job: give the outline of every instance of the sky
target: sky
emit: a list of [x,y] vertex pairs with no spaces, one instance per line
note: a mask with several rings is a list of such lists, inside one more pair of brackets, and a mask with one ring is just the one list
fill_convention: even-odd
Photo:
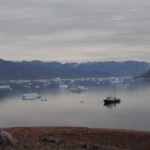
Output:
[[70,62],[75,61],[79,62],[90,61],[127,60],[139,60],[150,61],[150,0],[75,0],[0,0],[0,58],[10,60],[32,60],[55,61]]

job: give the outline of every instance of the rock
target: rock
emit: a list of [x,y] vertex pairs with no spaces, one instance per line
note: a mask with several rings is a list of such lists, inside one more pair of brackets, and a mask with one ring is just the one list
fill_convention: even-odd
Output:
[[43,137],[41,141],[44,142],[49,142],[59,144],[60,143],[60,139],[58,139],[55,135],[51,134],[46,135],[45,137]]
[[96,146],[92,145],[82,145],[81,148],[83,148],[87,150],[98,150],[98,148]]
[[32,148],[33,150],[33,145],[28,143],[29,144],[24,144],[24,148],[27,149],[31,150]]
[[3,146],[3,145],[8,146],[6,145],[11,146],[15,146],[15,140],[10,133],[6,132],[8,131],[1,130],[0,133],[0,145]]

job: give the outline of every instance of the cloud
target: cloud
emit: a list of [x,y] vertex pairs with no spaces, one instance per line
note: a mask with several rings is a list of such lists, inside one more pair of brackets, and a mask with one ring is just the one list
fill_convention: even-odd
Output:
[[[66,61],[77,60],[83,61],[99,59],[99,60],[108,59],[124,59],[125,56],[128,59],[143,59],[150,60],[150,54],[148,58],[150,43],[150,32],[149,28],[150,24],[150,1],[146,0],[128,0],[124,1],[116,0],[64,0],[38,0],[34,1],[26,0],[12,0],[14,1],[6,0],[0,0],[0,45],[1,57],[7,59],[34,59]],[[63,57],[64,53],[68,55]],[[140,53],[142,49],[143,54]],[[146,54],[146,57],[142,56]]]

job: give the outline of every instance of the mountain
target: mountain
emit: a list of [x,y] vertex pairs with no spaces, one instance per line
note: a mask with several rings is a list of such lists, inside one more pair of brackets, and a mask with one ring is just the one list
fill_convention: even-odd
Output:
[[0,60],[0,80],[6,80],[25,79],[49,79],[58,77],[65,78],[77,78],[96,77],[104,77],[113,76],[108,73],[103,72],[99,71],[81,70],[78,69],[73,67],[73,64],[62,64],[58,62],[48,62],[34,61],[30,61],[14,62],[10,61]]
[[96,77],[100,77],[121,76],[136,76],[142,74],[146,71],[149,64],[145,62],[130,61],[120,62],[111,61],[107,62],[97,62],[77,63],[63,63],[65,64],[58,62],[44,62],[36,60],[32,61],[24,61],[18,62],[8,61],[0,59],[0,80],[7,80],[28,79],[49,79],[58,77],[65,78],[81,78]]
[[81,70],[95,70],[105,72],[118,76],[136,76],[141,75],[141,74],[146,72],[149,66],[149,63],[136,61],[129,61],[119,62],[113,61],[109,61],[107,62],[96,62],[82,63],[77,65],[77,68]]

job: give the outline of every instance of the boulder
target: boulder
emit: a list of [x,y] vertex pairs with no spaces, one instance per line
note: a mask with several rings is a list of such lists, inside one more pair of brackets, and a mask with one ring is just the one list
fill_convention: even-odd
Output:
[[0,145],[3,146],[15,146],[15,140],[12,136],[11,134],[6,131],[2,130],[0,130]]
[[59,144],[60,143],[60,139],[56,137],[56,136],[52,134],[50,134],[46,135],[45,137],[43,137],[41,141],[44,142],[48,142],[55,143]]

